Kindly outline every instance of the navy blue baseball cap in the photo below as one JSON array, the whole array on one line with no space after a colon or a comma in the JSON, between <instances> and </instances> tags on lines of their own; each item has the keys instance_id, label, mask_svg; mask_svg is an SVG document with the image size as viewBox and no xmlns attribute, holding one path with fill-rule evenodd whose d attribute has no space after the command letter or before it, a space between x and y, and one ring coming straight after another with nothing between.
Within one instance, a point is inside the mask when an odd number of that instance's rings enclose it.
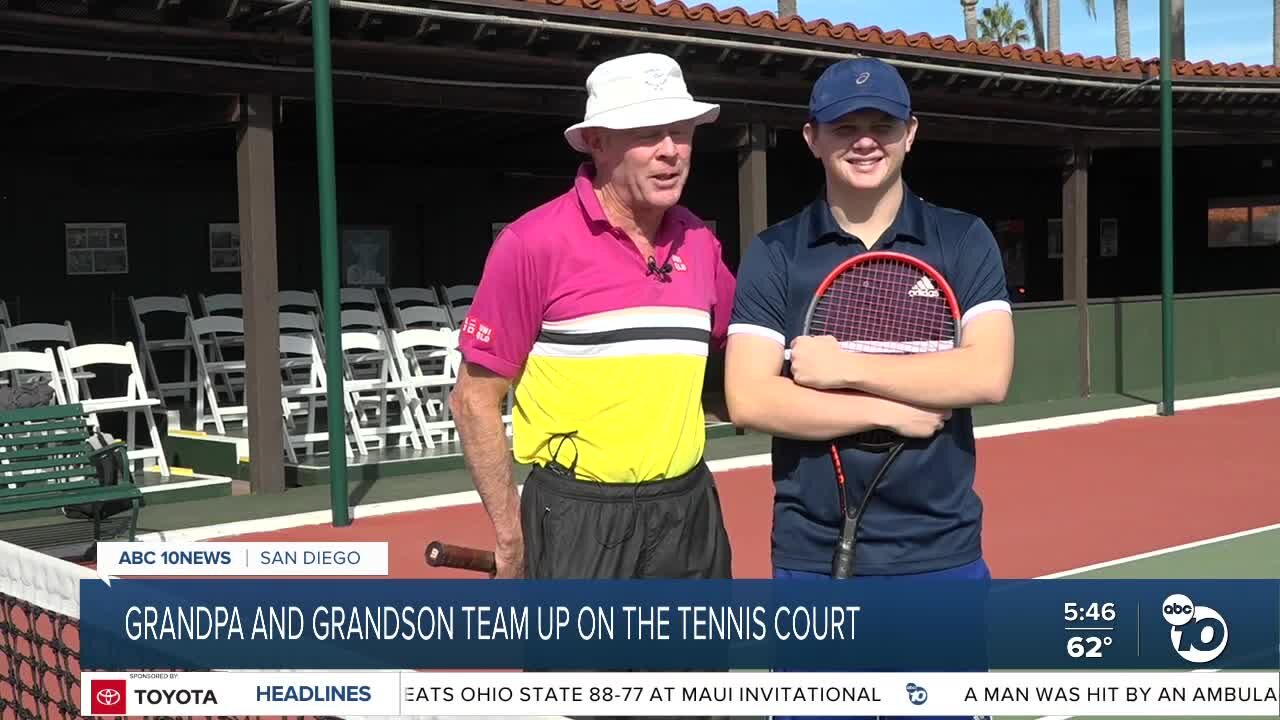
<instances>
[{"instance_id":1,"label":"navy blue baseball cap","mask_svg":"<svg viewBox=\"0 0 1280 720\"><path fill-rule=\"evenodd\" d=\"M911 116L911 102L908 87L895 67L881 60L873 58L854 58L836 63L827 68L816 82L812 90L809 110L811 118L821 123L831 122L851 112L868 109L875 109L907 122Z\"/></svg>"}]
</instances>

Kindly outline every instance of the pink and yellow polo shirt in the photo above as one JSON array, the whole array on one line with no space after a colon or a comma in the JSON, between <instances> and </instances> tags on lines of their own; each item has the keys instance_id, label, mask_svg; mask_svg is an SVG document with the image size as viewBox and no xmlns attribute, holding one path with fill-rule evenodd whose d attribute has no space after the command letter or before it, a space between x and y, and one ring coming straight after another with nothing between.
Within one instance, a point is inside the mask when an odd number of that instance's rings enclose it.
<instances>
[{"instance_id":1,"label":"pink and yellow polo shirt","mask_svg":"<svg viewBox=\"0 0 1280 720\"><path fill-rule=\"evenodd\" d=\"M734 292L734 278L723 262L719 240L701 220L680 205L667 212L655 244L655 264L672 266L666 281L649 272L647 261L627 236L608 221L592 187L589 163L580 169L572 189L505 226L491 248L477 293L459 334L464 359L515 381L514 452L519 463L546 463L560 442L554 435L574 433L573 440L564 442L557 460L569 467L577 450L577 473L582 479L623 483L651 481L685 474L697 464L705 449L705 422L701 399L709 346L724 347Z\"/></svg>"}]
</instances>

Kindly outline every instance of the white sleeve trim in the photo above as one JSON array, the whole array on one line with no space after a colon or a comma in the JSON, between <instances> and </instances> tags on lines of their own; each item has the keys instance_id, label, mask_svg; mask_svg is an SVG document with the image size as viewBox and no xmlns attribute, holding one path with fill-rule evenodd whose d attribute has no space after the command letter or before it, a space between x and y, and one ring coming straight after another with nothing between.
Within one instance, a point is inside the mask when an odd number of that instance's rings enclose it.
<instances>
[{"instance_id":1,"label":"white sleeve trim","mask_svg":"<svg viewBox=\"0 0 1280 720\"><path fill-rule=\"evenodd\" d=\"M728 335L741 334L746 334L753 335L769 339L774 341L778 344L785 347L785 339L782 334L770 328L761 326L742 323L729 324Z\"/></svg>"},{"instance_id":2,"label":"white sleeve trim","mask_svg":"<svg viewBox=\"0 0 1280 720\"><path fill-rule=\"evenodd\" d=\"M997 311L1007 312L1011 312L1011 306L1009 302L1004 300L994 300L980 303L971 308L963 314L960 323L962 328L974 318L985 313Z\"/></svg>"}]
</instances>

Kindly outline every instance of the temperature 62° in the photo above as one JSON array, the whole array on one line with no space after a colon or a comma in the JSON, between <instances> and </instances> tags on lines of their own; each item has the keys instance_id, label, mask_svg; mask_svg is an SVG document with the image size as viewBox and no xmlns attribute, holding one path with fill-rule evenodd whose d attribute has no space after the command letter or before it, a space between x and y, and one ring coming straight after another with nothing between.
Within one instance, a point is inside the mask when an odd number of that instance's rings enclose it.
<instances>
[{"instance_id":1,"label":"temperature 62\u00b0","mask_svg":"<svg viewBox=\"0 0 1280 720\"><path fill-rule=\"evenodd\" d=\"M1111 646L1114 640L1110 637L1100 638L1096 636L1081 637L1073 636L1067 640L1067 654L1073 658L1087 657L1096 658L1102 657L1102 647Z\"/></svg>"}]
</instances>

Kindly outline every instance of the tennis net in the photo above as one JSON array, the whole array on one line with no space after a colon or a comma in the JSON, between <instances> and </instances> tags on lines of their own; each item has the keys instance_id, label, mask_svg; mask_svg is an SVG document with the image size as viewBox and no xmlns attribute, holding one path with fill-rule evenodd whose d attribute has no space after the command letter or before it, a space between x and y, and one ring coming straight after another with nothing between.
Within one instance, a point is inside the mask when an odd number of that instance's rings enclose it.
<instances>
[{"instance_id":1,"label":"tennis net","mask_svg":"<svg viewBox=\"0 0 1280 720\"><path fill-rule=\"evenodd\" d=\"M82 717L81 702L79 625L80 615L79 589L81 580L97 578L96 574L88 568L0 540L0 720L25 720Z\"/></svg>"}]
</instances>

